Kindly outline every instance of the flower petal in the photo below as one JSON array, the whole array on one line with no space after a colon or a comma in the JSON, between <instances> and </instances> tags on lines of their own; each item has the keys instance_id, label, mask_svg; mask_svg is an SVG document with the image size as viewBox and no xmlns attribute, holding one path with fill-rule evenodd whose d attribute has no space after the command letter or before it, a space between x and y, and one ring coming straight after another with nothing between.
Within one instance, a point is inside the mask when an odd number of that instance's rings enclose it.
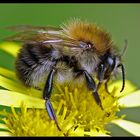
<instances>
[{"instance_id":1,"label":"flower petal","mask_svg":"<svg viewBox=\"0 0 140 140\"><path fill-rule=\"evenodd\" d=\"M125 130L132 134L136 136L140 136L140 124L138 123L132 122L127 120L123 120L119 119L120 120L116 120L112 121L112 122Z\"/></svg>"},{"instance_id":2,"label":"flower petal","mask_svg":"<svg viewBox=\"0 0 140 140\"><path fill-rule=\"evenodd\" d=\"M120 93L121 88L122 84L122 80L119 80L113 83L109 86L109 91L111 91L115 88L116 88L116 92L115 96L119 97L122 96L123 96L132 92L136 90L138 88L134 85L128 80L125 81L125 87L123 91L123 92Z\"/></svg>"},{"instance_id":3,"label":"flower petal","mask_svg":"<svg viewBox=\"0 0 140 140\"><path fill-rule=\"evenodd\" d=\"M4 131L0 131L0 136L11 136L10 132Z\"/></svg>"},{"instance_id":4,"label":"flower petal","mask_svg":"<svg viewBox=\"0 0 140 140\"><path fill-rule=\"evenodd\" d=\"M97 132L97 131L93 129L94 130L92 130L89 132L84 132L85 137L86 135L89 136L93 136L97 137L108 136L109 137L111 135L106 134L106 133L101 131Z\"/></svg>"},{"instance_id":5,"label":"flower petal","mask_svg":"<svg viewBox=\"0 0 140 140\"><path fill-rule=\"evenodd\" d=\"M1 123L0 124L0 129L8 129L8 128L5 124Z\"/></svg>"},{"instance_id":6,"label":"flower petal","mask_svg":"<svg viewBox=\"0 0 140 140\"><path fill-rule=\"evenodd\" d=\"M45 100L34 97L27 95L16 92L5 90L0 90L0 96L1 100L0 101L0 105L8 106L21 107L21 104L24 103L25 103L26 107L29 108L36 108L45 109Z\"/></svg>"},{"instance_id":7,"label":"flower petal","mask_svg":"<svg viewBox=\"0 0 140 140\"><path fill-rule=\"evenodd\" d=\"M33 89L34 88L29 89L24 86L21 84L15 81L9 79L0 75L0 86L5 88L9 90L15 91L16 92L20 92L21 93L30 95L40 98L42 97L42 93L41 95L40 91Z\"/></svg>"},{"instance_id":8,"label":"flower petal","mask_svg":"<svg viewBox=\"0 0 140 140\"><path fill-rule=\"evenodd\" d=\"M16 79L16 75L13 71L0 67L0 75L2 75L9 78Z\"/></svg>"},{"instance_id":9,"label":"flower petal","mask_svg":"<svg viewBox=\"0 0 140 140\"><path fill-rule=\"evenodd\" d=\"M4 50L5 51L15 57L16 57L19 49L20 49L20 45L17 44L12 42L5 42L0 44L0 49Z\"/></svg>"},{"instance_id":10,"label":"flower petal","mask_svg":"<svg viewBox=\"0 0 140 140\"><path fill-rule=\"evenodd\" d=\"M19 84L15 82L14 81L4 77L0 75L0 86L1 86L7 89L19 92L24 93L26 90L26 88Z\"/></svg>"},{"instance_id":11,"label":"flower petal","mask_svg":"<svg viewBox=\"0 0 140 140\"><path fill-rule=\"evenodd\" d=\"M6 124L0 123L0 129L5 129L3 130L0 130L0 136L11 136L10 132L4 131L5 130L8 130L8 126L7 128Z\"/></svg>"},{"instance_id":12,"label":"flower petal","mask_svg":"<svg viewBox=\"0 0 140 140\"><path fill-rule=\"evenodd\" d=\"M140 90L139 90L137 91L136 91L130 94L124 96L119 99L118 101L121 106L129 108L127 107L136 107L140 106Z\"/></svg>"}]
</instances>

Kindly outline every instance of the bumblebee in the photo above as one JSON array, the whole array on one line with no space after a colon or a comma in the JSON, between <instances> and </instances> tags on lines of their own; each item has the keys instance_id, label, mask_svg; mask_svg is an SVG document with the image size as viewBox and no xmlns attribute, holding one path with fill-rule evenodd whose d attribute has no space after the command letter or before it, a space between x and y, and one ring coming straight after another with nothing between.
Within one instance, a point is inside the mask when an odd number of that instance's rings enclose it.
<instances>
[{"instance_id":1,"label":"bumblebee","mask_svg":"<svg viewBox=\"0 0 140 140\"><path fill-rule=\"evenodd\" d=\"M28 25L9 27L12 29L18 31L18 33L8 38L7 40L12 41L17 41L23 44L19 52L15 63L16 71L18 77L26 87L40 88L40 85L43 85L43 97L46 101L45 103L46 109L51 119L55 121L59 129L56 116L50 101L53 85L54 80L58 82L69 82L72 80L78 79L78 82L85 79L87 88L92 91L94 99L99 106L103 109L102 103L98 94L98 90L101 84L104 84L108 93L107 82L121 70L122 72L122 87L120 92L122 92L125 86L125 76L124 67L122 63L121 56L118 52L117 48L111 38L111 35L103 29L99 27L95 24L84 21L78 19L74 19L67 22L63 24L59 27L54 27L48 26L44 27L32 26ZM95 82L95 77L98 81L98 83Z\"/></svg>"}]
</instances>

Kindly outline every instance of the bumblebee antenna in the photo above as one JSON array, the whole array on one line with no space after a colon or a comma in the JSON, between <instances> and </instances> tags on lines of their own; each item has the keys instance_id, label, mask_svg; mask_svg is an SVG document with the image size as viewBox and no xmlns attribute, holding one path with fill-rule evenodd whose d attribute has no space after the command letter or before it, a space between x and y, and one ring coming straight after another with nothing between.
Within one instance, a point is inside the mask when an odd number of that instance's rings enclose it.
<instances>
[{"instance_id":1,"label":"bumblebee antenna","mask_svg":"<svg viewBox=\"0 0 140 140\"><path fill-rule=\"evenodd\" d=\"M120 91L121 93L124 89L125 85L125 70L123 64L119 64L118 67L121 67L122 73L122 87Z\"/></svg>"},{"instance_id":2,"label":"bumblebee antenna","mask_svg":"<svg viewBox=\"0 0 140 140\"><path fill-rule=\"evenodd\" d=\"M120 91L121 93L124 89L125 85L125 70L123 64L119 64L118 67L121 67L122 75L122 87ZM120 57L122 57L126 51L126 50L128 46L128 42L129 41L125 40L125 45L120 55Z\"/></svg>"},{"instance_id":3,"label":"bumblebee antenna","mask_svg":"<svg viewBox=\"0 0 140 140\"><path fill-rule=\"evenodd\" d=\"M128 42L129 41L125 40L125 45L120 55L122 57L126 51L126 50L128 46Z\"/></svg>"}]
</instances>

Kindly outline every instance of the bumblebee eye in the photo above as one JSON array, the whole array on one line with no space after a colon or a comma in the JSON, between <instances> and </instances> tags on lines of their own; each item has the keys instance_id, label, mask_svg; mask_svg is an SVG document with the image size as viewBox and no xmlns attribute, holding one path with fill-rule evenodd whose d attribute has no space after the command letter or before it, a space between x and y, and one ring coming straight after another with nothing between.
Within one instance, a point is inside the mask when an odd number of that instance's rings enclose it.
<instances>
[{"instance_id":1,"label":"bumblebee eye","mask_svg":"<svg viewBox=\"0 0 140 140\"><path fill-rule=\"evenodd\" d=\"M110 66L114 65L114 59L113 59L110 57L108 57L107 61Z\"/></svg>"},{"instance_id":2,"label":"bumblebee eye","mask_svg":"<svg viewBox=\"0 0 140 140\"><path fill-rule=\"evenodd\" d=\"M116 60L115 57L113 57L109 56L107 59L107 63L109 67L108 68L111 72L114 68L116 64Z\"/></svg>"}]
</instances>

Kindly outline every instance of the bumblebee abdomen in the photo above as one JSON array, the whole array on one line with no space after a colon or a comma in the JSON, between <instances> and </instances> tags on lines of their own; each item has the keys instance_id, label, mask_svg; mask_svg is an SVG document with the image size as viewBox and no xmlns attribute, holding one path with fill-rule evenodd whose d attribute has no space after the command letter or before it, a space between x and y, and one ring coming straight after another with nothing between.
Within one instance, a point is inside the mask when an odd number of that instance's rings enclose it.
<instances>
[{"instance_id":1,"label":"bumblebee abdomen","mask_svg":"<svg viewBox=\"0 0 140 140\"><path fill-rule=\"evenodd\" d=\"M21 49L17 57L16 62L16 71L17 75L19 78L23 83L25 85L29 87L37 87L39 82L43 82L43 79L47 77L48 71L50 71L51 66L53 66L55 62L53 62L53 57L52 59L51 54L52 48L50 47L44 47L43 45L31 44L24 44L24 45Z\"/></svg>"}]
</instances>

